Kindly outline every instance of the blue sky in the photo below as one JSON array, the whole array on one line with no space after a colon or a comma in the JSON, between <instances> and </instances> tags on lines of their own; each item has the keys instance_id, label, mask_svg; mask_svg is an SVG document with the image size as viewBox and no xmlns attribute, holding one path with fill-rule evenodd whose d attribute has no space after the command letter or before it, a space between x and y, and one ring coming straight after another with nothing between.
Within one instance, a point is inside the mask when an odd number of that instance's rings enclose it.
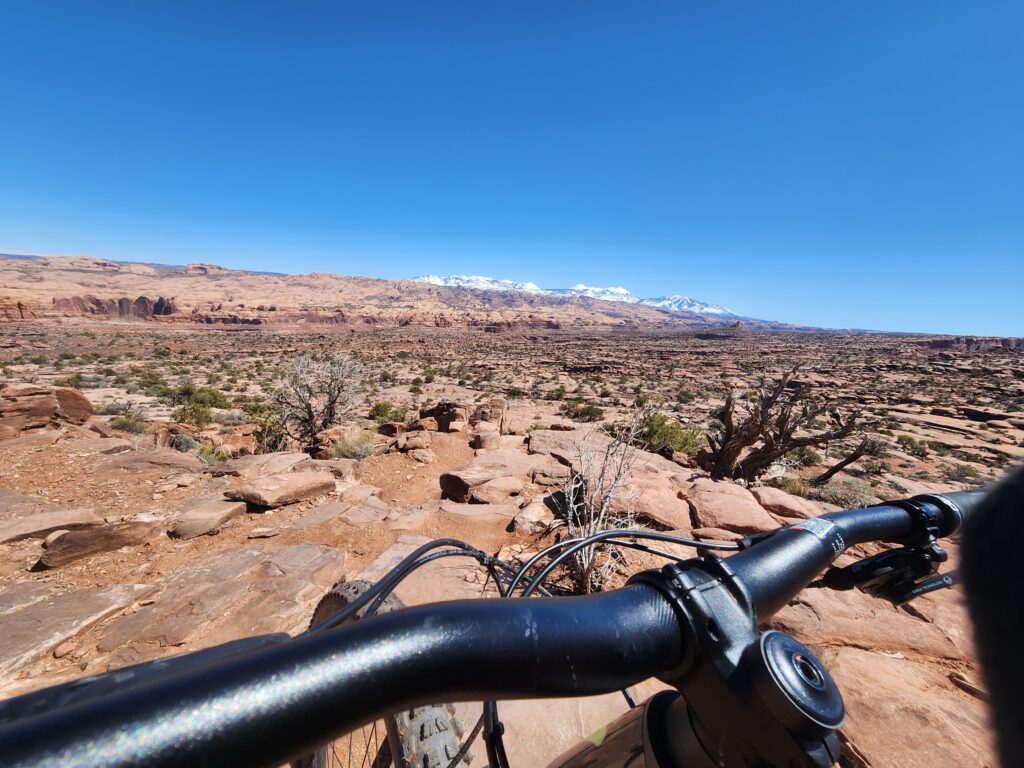
<instances>
[{"instance_id":1,"label":"blue sky","mask_svg":"<svg viewBox=\"0 0 1024 768\"><path fill-rule=\"evenodd\" d=\"M560 288L578 282L625 286L641 297L683 292L754 316L824 326L1024 336L1024 9L1020 2L779 3L531 2L261 3L105 2L6 2L0 9L0 252L71 254L171 263L206 260L233 267L290 272L323 271L400 278L426 273L482 273Z\"/></svg>"}]
</instances>

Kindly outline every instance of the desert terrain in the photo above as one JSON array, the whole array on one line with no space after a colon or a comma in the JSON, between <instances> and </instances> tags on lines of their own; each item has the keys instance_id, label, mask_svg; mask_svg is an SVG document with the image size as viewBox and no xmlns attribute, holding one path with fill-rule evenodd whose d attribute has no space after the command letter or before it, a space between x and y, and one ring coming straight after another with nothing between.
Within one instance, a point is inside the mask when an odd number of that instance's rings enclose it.
<instances>
[{"instance_id":1,"label":"desert terrain","mask_svg":"<svg viewBox=\"0 0 1024 768\"><path fill-rule=\"evenodd\" d=\"M623 512L635 525L710 541L730 541L818 514L934 491L966 489L993 482L1024 460L1024 340L812 332L769 323L729 321L592 300L523 296L329 275L283 276L233 272L209 264L172 268L85 259L0 259L0 628L0 694L7 697L54 683L260 633L301 631L323 593L339 580L372 576L427 537L454 536L510 560L538 550L565 532L554 497L571 481L580 447L642 416L649 420L625 480ZM932 593L899 609L856 591L807 590L769 621L817 651L841 688L849 712L843 732L847 766L995 765L983 688L961 592L956 588ZM811 409L792 437L834 436L788 450L756 470L741 466L719 478L706 457L727 408L739 415L788 374L782 394ZM355 361L346 389L347 410L305 442L282 432L276 395L300 359ZM556 732L534 733L529 702L503 707L513 764L534 765L539 753L552 757L623 710L621 696L546 705ZM402 596L408 603L480 594L488 587L472 566L429 569ZM609 563L598 588L611 587L660 560L645 553ZM573 574L559 573L555 586L571 591ZM858 546L840 564L879 549ZM957 565L954 539L947 568Z\"/></svg>"}]
</instances>

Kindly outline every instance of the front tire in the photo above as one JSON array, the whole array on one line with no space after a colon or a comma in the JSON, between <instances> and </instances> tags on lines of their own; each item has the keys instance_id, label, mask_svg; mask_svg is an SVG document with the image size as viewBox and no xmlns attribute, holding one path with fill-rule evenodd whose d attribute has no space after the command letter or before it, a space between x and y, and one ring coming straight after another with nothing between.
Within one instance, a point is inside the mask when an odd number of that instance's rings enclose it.
<instances>
[{"instance_id":1,"label":"front tire","mask_svg":"<svg viewBox=\"0 0 1024 768\"><path fill-rule=\"evenodd\" d=\"M385 718L387 741L376 745L375 726L367 734L367 725L358 739L353 733L291 763L291 768L348 768L368 764L375 768L383 768L392 763L398 768L447 768L459 752L463 726L454 716L454 707L448 704L411 708ZM370 582L357 580L336 584L318 603L310 623L311 629L345 608L364 594L374 585ZM405 607L393 592L382 603L375 614L391 612ZM362 618L362 610L339 627ZM471 759L468 755L462 759L467 765ZM354 741L365 742L361 748Z\"/></svg>"}]
</instances>

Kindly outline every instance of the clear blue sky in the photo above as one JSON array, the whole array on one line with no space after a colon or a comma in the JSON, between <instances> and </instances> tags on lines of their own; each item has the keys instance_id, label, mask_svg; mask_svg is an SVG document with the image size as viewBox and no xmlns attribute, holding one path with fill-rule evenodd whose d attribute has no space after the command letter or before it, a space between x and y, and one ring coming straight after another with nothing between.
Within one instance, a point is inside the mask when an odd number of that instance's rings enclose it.
<instances>
[{"instance_id":1,"label":"clear blue sky","mask_svg":"<svg viewBox=\"0 0 1024 768\"><path fill-rule=\"evenodd\" d=\"M73 254L172 263L206 260L234 267L291 272L324 271L398 278L427 273L476 273L561 287L577 282L625 286L642 297L681 292L759 317L825 326L1024 336L1024 4L930 0L898 2L423 2L40 2L5 2L0 10L0 252Z\"/></svg>"}]
</instances>

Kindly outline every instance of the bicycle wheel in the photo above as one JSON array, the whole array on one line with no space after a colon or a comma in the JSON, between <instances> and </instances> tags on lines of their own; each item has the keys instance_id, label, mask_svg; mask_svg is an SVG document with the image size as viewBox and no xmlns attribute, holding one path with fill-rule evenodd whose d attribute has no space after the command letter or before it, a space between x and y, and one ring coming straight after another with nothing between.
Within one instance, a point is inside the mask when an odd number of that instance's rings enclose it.
<instances>
[{"instance_id":1,"label":"bicycle wheel","mask_svg":"<svg viewBox=\"0 0 1024 768\"><path fill-rule=\"evenodd\" d=\"M396 713L385 719L382 728L380 722L367 725L291 763L292 768L384 768L392 763L399 768L447 768L460 749L459 741L463 732L462 724L453 717L454 709L449 703L415 708ZM315 626L346 607L373 586L370 582L358 580L336 584L319 602L309 625ZM405 606L391 593L377 610L377 614L398 610ZM472 758L468 755L462 759L467 765ZM362 611L354 618L350 622L362 617Z\"/></svg>"}]
</instances>

